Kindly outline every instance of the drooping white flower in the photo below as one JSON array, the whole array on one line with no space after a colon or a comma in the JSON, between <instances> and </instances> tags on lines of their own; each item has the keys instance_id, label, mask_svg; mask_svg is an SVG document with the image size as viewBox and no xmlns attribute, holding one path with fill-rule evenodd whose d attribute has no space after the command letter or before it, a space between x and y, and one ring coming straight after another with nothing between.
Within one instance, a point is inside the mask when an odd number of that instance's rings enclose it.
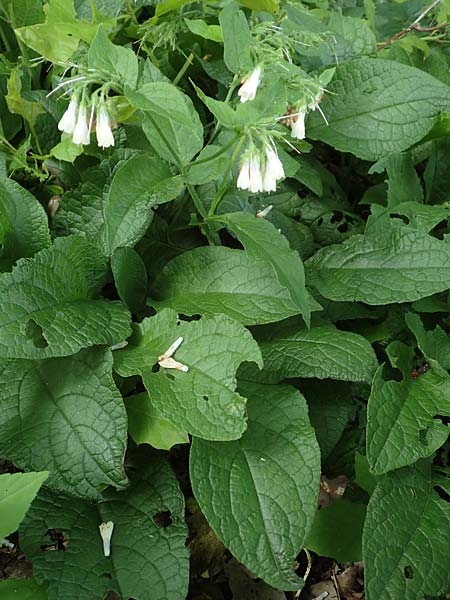
<instances>
[{"instance_id":1,"label":"drooping white flower","mask_svg":"<svg viewBox=\"0 0 450 600\"><path fill-rule=\"evenodd\" d=\"M249 175L249 188L251 192L255 193L263 191L263 179L261 169L260 161L257 156L253 156L250 158Z\"/></svg>"},{"instance_id":2,"label":"drooping white flower","mask_svg":"<svg viewBox=\"0 0 450 600\"><path fill-rule=\"evenodd\" d=\"M241 103L244 103L255 98L256 92L260 84L261 78L261 69L258 65L250 75L250 76L244 79L241 86L238 91L238 95L240 98Z\"/></svg>"},{"instance_id":3,"label":"drooping white flower","mask_svg":"<svg viewBox=\"0 0 450 600\"><path fill-rule=\"evenodd\" d=\"M285 177L283 165L274 147L267 146L266 151L266 171L269 171L272 176L277 180Z\"/></svg>"},{"instance_id":4,"label":"drooping white flower","mask_svg":"<svg viewBox=\"0 0 450 600\"><path fill-rule=\"evenodd\" d=\"M314 111L319 107L319 103L320 103L323 97L324 93L324 89L320 88L314 99L308 104L308 108L313 111Z\"/></svg>"},{"instance_id":5,"label":"drooping white flower","mask_svg":"<svg viewBox=\"0 0 450 600\"><path fill-rule=\"evenodd\" d=\"M294 121L292 117L291 134L292 137L298 139L304 139L306 134L305 129L305 124L306 110L300 109L296 115L296 120Z\"/></svg>"},{"instance_id":6,"label":"drooping white flower","mask_svg":"<svg viewBox=\"0 0 450 600\"><path fill-rule=\"evenodd\" d=\"M104 556L110 556L110 549L111 539L114 527L114 523L111 521L107 521L109 522L104 522L99 525L99 531L102 539L103 545Z\"/></svg>"},{"instance_id":7,"label":"drooping white flower","mask_svg":"<svg viewBox=\"0 0 450 600\"><path fill-rule=\"evenodd\" d=\"M88 145L90 142L90 138L89 134L87 116L86 107L82 104L81 104L78 111L77 119L72 138L75 144L79 144Z\"/></svg>"},{"instance_id":8,"label":"drooping white flower","mask_svg":"<svg viewBox=\"0 0 450 600\"><path fill-rule=\"evenodd\" d=\"M277 180L276 179L267 167L267 164L264 172L263 179L263 191L268 192L272 192L276 191L276 184Z\"/></svg>"},{"instance_id":9,"label":"drooping white flower","mask_svg":"<svg viewBox=\"0 0 450 600\"><path fill-rule=\"evenodd\" d=\"M106 148L114 145L115 143L114 138L111 127L109 116L106 109L104 104L100 109L97 115L96 128L96 132L97 142L99 147Z\"/></svg>"},{"instance_id":10,"label":"drooping white flower","mask_svg":"<svg viewBox=\"0 0 450 600\"><path fill-rule=\"evenodd\" d=\"M239 175L237 181L237 187L242 190L248 190L250 183L250 164L248 159L242 163L240 168Z\"/></svg>"},{"instance_id":11,"label":"drooping white flower","mask_svg":"<svg viewBox=\"0 0 450 600\"><path fill-rule=\"evenodd\" d=\"M72 134L74 131L77 119L78 107L78 102L77 97L73 96L69 103L68 107L61 118L58 124L58 129L63 132L70 134Z\"/></svg>"}]
</instances>

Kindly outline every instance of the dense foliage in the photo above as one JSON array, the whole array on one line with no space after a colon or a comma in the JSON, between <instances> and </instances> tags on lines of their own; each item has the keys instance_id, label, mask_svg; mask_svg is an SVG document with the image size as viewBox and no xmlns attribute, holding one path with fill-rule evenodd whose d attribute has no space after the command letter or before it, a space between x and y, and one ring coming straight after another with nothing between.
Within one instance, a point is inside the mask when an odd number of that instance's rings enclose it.
<instances>
[{"instance_id":1,"label":"dense foliage","mask_svg":"<svg viewBox=\"0 0 450 600\"><path fill-rule=\"evenodd\" d=\"M441 597L450 590L450 484L448 430L450 419L450 228L450 100L449 1L299 0L48 0L1 0L0 127L0 426L0 538L19 530L6 552L17 543L33 567L33 579L0 581L0 598L101 600L107 596L143 600L292 598L310 585L312 568L325 556L340 562L364 560L366 600L415 600ZM236 583L237 560L245 566L246 587ZM228 551L221 568L213 568L213 558Z\"/></svg>"}]
</instances>

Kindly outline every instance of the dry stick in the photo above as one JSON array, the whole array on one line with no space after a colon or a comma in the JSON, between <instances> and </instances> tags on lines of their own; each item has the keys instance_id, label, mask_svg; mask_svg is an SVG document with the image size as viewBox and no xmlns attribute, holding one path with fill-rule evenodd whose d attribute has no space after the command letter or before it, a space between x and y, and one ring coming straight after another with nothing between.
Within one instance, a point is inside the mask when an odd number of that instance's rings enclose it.
<instances>
[{"instance_id":1,"label":"dry stick","mask_svg":"<svg viewBox=\"0 0 450 600\"><path fill-rule=\"evenodd\" d=\"M420 22L433 8L439 4L441 0L434 0L410 25L390 38L390 39L380 45L376 50L379 51L411 32L413 30L417 30L421 31L421 29L418 29ZM448 25L448 23L436 27L436 29L442 28ZM428 28L427 31L431 31Z\"/></svg>"}]
</instances>

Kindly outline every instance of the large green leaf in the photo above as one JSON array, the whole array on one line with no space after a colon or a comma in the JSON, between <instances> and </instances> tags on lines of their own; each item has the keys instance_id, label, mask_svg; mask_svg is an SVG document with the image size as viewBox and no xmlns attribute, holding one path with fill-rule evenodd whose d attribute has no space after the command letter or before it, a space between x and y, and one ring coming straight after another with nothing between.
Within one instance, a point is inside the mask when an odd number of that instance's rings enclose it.
<instances>
[{"instance_id":1,"label":"large green leaf","mask_svg":"<svg viewBox=\"0 0 450 600\"><path fill-rule=\"evenodd\" d=\"M106 77L113 78L131 87L135 87L138 77L138 60L136 55L132 49L116 45L111 42L105 32L102 25L100 25L89 49L88 54L88 67L94 70L102 72Z\"/></svg>"},{"instance_id":2,"label":"large green leaf","mask_svg":"<svg viewBox=\"0 0 450 600\"><path fill-rule=\"evenodd\" d=\"M287 289L281 286L273 268L270 264L252 259L246 252L223 247L200 247L185 253L175 258L165 267L155 283L157 301L150 302L158 306L167 306L189 315L198 314L211 315L223 313L246 325L266 323L279 320L300 313L300 309L294 304Z\"/></svg>"},{"instance_id":3,"label":"large green leaf","mask_svg":"<svg viewBox=\"0 0 450 600\"><path fill-rule=\"evenodd\" d=\"M304 377L323 379L327 378L348 381L358 381L370 383L377 364L376 356L369 342L363 337L352 332L340 331L330 324L319 324L308 329L297 320L288 320L284 324L271 327L258 336L263 357L265 369L277 372L281 378Z\"/></svg>"},{"instance_id":4,"label":"large green leaf","mask_svg":"<svg viewBox=\"0 0 450 600\"><path fill-rule=\"evenodd\" d=\"M252 38L249 26L245 15L243 11L239 9L237 2L229 1L219 15L219 21L221 26L224 43L224 61L228 69L232 72L242 76L252 69L253 65L251 55L251 50Z\"/></svg>"},{"instance_id":5,"label":"large green leaf","mask_svg":"<svg viewBox=\"0 0 450 600\"><path fill-rule=\"evenodd\" d=\"M134 313L138 313L144 309L147 292L147 274L144 262L137 252L133 248L127 247L118 247L114 252L111 258L111 267L119 296L129 307Z\"/></svg>"},{"instance_id":6,"label":"large green leaf","mask_svg":"<svg viewBox=\"0 0 450 600\"><path fill-rule=\"evenodd\" d=\"M183 189L183 182L180 176L174 176L165 162L159 158L141 155L130 159L123 166L119 167L112 180L104 210L104 221L103 240L108 252L113 253L116 248L123 246L132 246L139 241L150 224L153 214L151 209L158 204L167 202L174 199Z\"/></svg>"},{"instance_id":7,"label":"large green leaf","mask_svg":"<svg viewBox=\"0 0 450 600\"><path fill-rule=\"evenodd\" d=\"M280 284L287 289L292 300L298 307L308 325L310 321L310 306L308 300L308 293L305 286L305 277L303 264L297 252L291 249L287 240L276 228L273 224L263 218L259 218L249 213L241 212L235 212L218 217L238 238L251 258L257 261L264 261L272 264Z\"/></svg>"},{"instance_id":8,"label":"large green leaf","mask_svg":"<svg viewBox=\"0 0 450 600\"><path fill-rule=\"evenodd\" d=\"M203 126L190 98L177 89L173 84L165 82L146 83L136 91L128 89L126 94L132 105L148 114L143 123L143 129L150 142L160 157L178 166L187 164L193 156L203 148Z\"/></svg>"},{"instance_id":9,"label":"large green leaf","mask_svg":"<svg viewBox=\"0 0 450 600\"><path fill-rule=\"evenodd\" d=\"M44 6L45 18L45 23L40 23L16 29L15 32L20 40L49 61L57 63L65 63L77 50L80 40L90 43L96 34L98 25L94 22L90 22L83 20L77 21L73 0L51 0Z\"/></svg>"},{"instance_id":10,"label":"large green leaf","mask_svg":"<svg viewBox=\"0 0 450 600\"><path fill-rule=\"evenodd\" d=\"M433 472L428 461L420 461L416 465L392 472L381 478L369 502L363 537L363 555L365 566L365 586L367 600L416 600L427 597L439 597L450 589L450 563L448 549L448 542L450 535L450 506L447 500L440 496L438 487L448 496L450 489L448 478Z\"/></svg>"},{"instance_id":11,"label":"large green leaf","mask_svg":"<svg viewBox=\"0 0 450 600\"><path fill-rule=\"evenodd\" d=\"M38 251L50 245L50 238L47 217L44 210L36 198L17 183L7 178L3 178L0 182L0 270L7 270L19 258L32 256Z\"/></svg>"},{"instance_id":12,"label":"large green leaf","mask_svg":"<svg viewBox=\"0 0 450 600\"><path fill-rule=\"evenodd\" d=\"M145 319L136 329L126 348L115 353L115 368L122 377L141 374L153 405L160 414L179 429L187 431L199 437L215 440L228 440L240 437L246 426L245 411L246 399L236 392L235 372L242 361L255 361L262 367L261 356L257 345L250 333L237 322L222 315L190 322L177 321L177 314L172 310L163 310L157 316ZM175 355L176 360L190 368L187 372L162 368L156 372L152 369L160 357L180 335L184 340Z\"/></svg>"},{"instance_id":13,"label":"large green leaf","mask_svg":"<svg viewBox=\"0 0 450 600\"><path fill-rule=\"evenodd\" d=\"M432 455L447 439L449 432L448 428L437 416L450 416L450 409L448 401L450 394L450 377L442 370L433 367L427 372L414 379L410 376L402 381L383 381L383 366L375 374L368 406L367 443L367 456L371 469L376 473L382 473L411 464L419 459Z\"/></svg>"},{"instance_id":14,"label":"large green leaf","mask_svg":"<svg viewBox=\"0 0 450 600\"><path fill-rule=\"evenodd\" d=\"M337 69L336 75L328 87L329 92L321 104L321 108L326 116L329 124L325 123L318 111L310 116L307 125L307 134L314 139L319 139L344 152L351 152L362 159L375 160L391 153L403 151L422 139L432 127L440 111L450 107L450 88L424 71L393 61L377 59L361 59L343 65Z\"/></svg>"},{"instance_id":15,"label":"large green leaf","mask_svg":"<svg viewBox=\"0 0 450 600\"><path fill-rule=\"evenodd\" d=\"M217 534L237 559L272 586L284 590L297 590L304 583L293 571L293 563L303 544L316 512L320 472L320 455L314 431L309 422L306 402L296 389L283 385L266 385L245 383L241 389L248 397L249 425L240 441L217 443L194 439L191 451L190 470L193 489L202 511Z\"/></svg>"},{"instance_id":16,"label":"large green leaf","mask_svg":"<svg viewBox=\"0 0 450 600\"><path fill-rule=\"evenodd\" d=\"M413 301L450 288L450 245L423 232L388 222L364 235L355 235L342 244L329 246L320 250L306 263L308 282L316 287L323 296L332 300L353 301L357 300L373 305L401 302Z\"/></svg>"},{"instance_id":17,"label":"large green leaf","mask_svg":"<svg viewBox=\"0 0 450 600\"><path fill-rule=\"evenodd\" d=\"M0 454L26 469L51 471L47 485L63 492L93 498L100 497L99 490L107 485L122 487L127 483L123 469L123 462L127 437L127 420L124 405L112 378L112 356L109 350L88 349L70 357L49 359L40 361L24 360L9 360L0 363Z\"/></svg>"},{"instance_id":18,"label":"large green leaf","mask_svg":"<svg viewBox=\"0 0 450 600\"><path fill-rule=\"evenodd\" d=\"M45 471L43 472L21 473L7 473L0 475L0 539L3 538L17 530L31 503L42 484L47 478L49 473Z\"/></svg>"},{"instance_id":19,"label":"large green leaf","mask_svg":"<svg viewBox=\"0 0 450 600\"><path fill-rule=\"evenodd\" d=\"M130 316L127 308L120 302L112 302L95 298L103 281L106 270L106 262L87 241L80 237L73 236L56 240L52 247L42 250L31 259L21 259L12 272L0 275L0 302L2 309L0 316L0 356L11 358L43 358L73 354L82 348L98 344L115 344L128 337L130 330Z\"/></svg>"},{"instance_id":20,"label":"large green leaf","mask_svg":"<svg viewBox=\"0 0 450 600\"><path fill-rule=\"evenodd\" d=\"M179 600L187 595L189 563L188 553L185 543L187 528L184 522L184 500L174 476L161 454L150 453L138 464L130 489L120 493L108 492L102 502L97 504L47 492L41 492L33 504L20 530L21 547L32 562L34 575L38 581L48 580L49 585L48 600L102 600L109 590L115 590L123 598L138 598L142 600ZM101 522L114 522L110 557L105 557L98 528ZM42 546L52 546L49 530L61 533L67 542L65 550L42 551Z\"/></svg>"}]
</instances>

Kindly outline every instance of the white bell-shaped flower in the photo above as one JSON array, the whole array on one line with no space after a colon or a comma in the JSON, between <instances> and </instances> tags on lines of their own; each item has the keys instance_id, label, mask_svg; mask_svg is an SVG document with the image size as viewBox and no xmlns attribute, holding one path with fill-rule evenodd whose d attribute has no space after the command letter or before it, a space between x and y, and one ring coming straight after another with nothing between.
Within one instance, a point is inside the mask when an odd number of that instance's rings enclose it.
<instances>
[{"instance_id":1,"label":"white bell-shaped flower","mask_svg":"<svg viewBox=\"0 0 450 600\"><path fill-rule=\"evenodd\" d=\"M276 186L277 180L270 171L270 170L266 164L266 168L264 172L263 179L263 191L268 192L272 192L276 191Z\"/></svg>"},{"instance_id":2,"label":"white bell-shaped flower","mask_svg":"<svg viewBox=\"0 0 450 600\"><path fill-rule=\"evenodd\" d=\"M74 95L69 103L68 107L61 118L58 124L58 129L63 132L71 134L73 133L76 125L78 109L78 103L77 99Z\"/></svg>"},{"instance_id":3,"label":"white bell-shaped flower","mask_svg":"<svg viewBox=\"0 0 450 600\"><path fill-rule=\"evenodd\" d=\"M238 95L240 98L241 103L244 103L255 98L256 92L260 84L261 78L261 69L258 65L250 75L250 76L243 81L241 86L238 91Z\"/></svg>"},{"instance_id":4,"label":"white bell-shaped flower","mask_svg":"<svg viewBox=\"0 0 450 600\"><path fill-rule=\"evenodd\" d=\"M96 134L98 146L104 148L114 146L115 142L111 127L110 119L105 106L102 105L97 115L96 128Z\"/></svg>"},{"instance_id":5,"label":"white bell-shaped flower","mask_svg":"<svg viewBox=\"0 0 450 600\"><path fill-rule=\"evenodd\" d=\"M81 104L78 111L77 119L72 138L75 144L79 144L88 145L90 142L86 107L82 104Z\"/></svg>"},{"instance_id":6,"label":"white bell-shaped flower","mask_svg":"<svg viewBox=\"0 0 450 600\"><path fill-rule=\"evenodd\" d=\"M263 192L263 178L261 170L260 159L256 156L252 156L250 160L249 173L249 188L252 193Z\"/></svg>"},{"instance_id":7,"label":"white bell-shaped flower","mask_svg":"<svg viewBox=\"0 0 450 600\"><path fill-rule=\"evenodd\" d=\"M305 129L305 124L306 110L303 109L298 111L295 122L292 118L291 133L291 137L298 139L304 139L306 134Z\"/></svg>"},{"instance_id":8,"label":"white bell-shaped flower","mask_svg":"<svg viewBox=\"0 0 450 600\"><path fill-rule=\"evenodd\" d=\"M250 167L249 160L245 160L241 165L237 181L237 185L238 189L244 190L248 190L250 185Z\"/></svg>"},{"instance_id":9,"label":"white bell-shaped flower","mask_svg":"<svg viewBox=\"0 0 450 600\"><path fill-rule=\"evenodd\" d=\"M270 172L271 176L277 180L285 177L283 165L274 147L267 146L266 151L266 171Z\"/></svg>"}]
</instances>

